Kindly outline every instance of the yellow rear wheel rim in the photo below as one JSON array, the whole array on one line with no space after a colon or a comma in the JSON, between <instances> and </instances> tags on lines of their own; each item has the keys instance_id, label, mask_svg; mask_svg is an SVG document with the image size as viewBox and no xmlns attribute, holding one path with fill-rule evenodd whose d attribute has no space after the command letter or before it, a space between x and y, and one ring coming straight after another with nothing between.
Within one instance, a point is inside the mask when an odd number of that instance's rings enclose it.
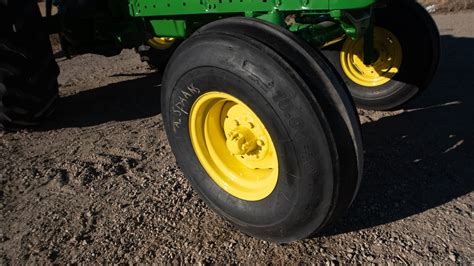
<instances>
[{"instance_id":1,"label":"yellow rear wheel rim","mask_svg":"<svg viewBox=\"0 0 474 266\"><path fill-rule=\"evenodd\" d=\"M386 29L379 27L375 27L374 34L374 48L377 54L377 59L373 63L368 65L364 64L364 43L363 39L355 40L348 38L344 44L340 55L341 65L343 70L347 77L357 84L367 87L374 87L383 85L389 82L399 71L402 61L402 48L399 41L395 35Z\"/></svg>"},{"instance_id":2,"label":"yellow rear wheel rim","mask_svg":"<svg viewBox=\"0 0 474 266\"><path fill-rule=\"evenodd\" d=\"M167 37L154 37L150 39L149 38L148 43L152 48L160 50L165 50L171 47L175 41L176 40L175 38Z\"/></svg>"},{"instance_id":3,"label":"yellow rear wheel rim","mask_svg":"<svg viewBox=\"0 0 474 266\"><path fill-rule=\"evenodd\" d=\"M271 137L264 125L256 114L240 100L229 94L221 92L209 92L199 97L192 106L189 118L189 127L191 142L198 159L203 167L216 184L230 194L242 200L253 201L261 200L269 196L275 188L278 180L278 160L276 151Z\"/></svg>"}]
</instances>

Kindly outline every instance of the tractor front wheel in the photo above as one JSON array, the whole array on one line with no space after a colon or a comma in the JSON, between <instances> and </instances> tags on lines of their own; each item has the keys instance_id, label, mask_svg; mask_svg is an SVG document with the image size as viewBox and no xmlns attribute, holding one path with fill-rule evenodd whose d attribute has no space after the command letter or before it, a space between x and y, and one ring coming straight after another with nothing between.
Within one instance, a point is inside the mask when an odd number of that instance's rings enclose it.
<instances>
[{"instance_id":1,"label":"tractor front wheel","mask_svg":"<svg viewBox=\"0 0 474 266\"><path fill-rule=\"evenodd\" d=\"M352 103L343 85L321 57L310 47L301 46L292 34L283 29L261 21L241 18L234 18L215 22L206 26L183 43L178 49L168 65L163 78L162 103L163 116L170 145L182 170L193 186L209 206L244 232L259 238L276 242L288 242L306 237L325 228L348 207L354 198L360 179L362 164L359 128Z\"/></svg>"},{"instance_id":2,"label":"tractor front wheel","mask_svg":"<svg viewBox=\"0 0 474 266\"><path fill-rule=\"evenodd\" d=\"M375 18L374 41L375 57L371 64L364 64L364 38L357 40L347 39L343 42L338 43L323 49L324 53L344 79L357 105L363 108L375 110L386 110L396 108L413 98L428 86L434 75L438 65L440 48L439 33L435 23L427 11L419 4L412 0L395 0L389 2L387 7L375 9Z\"/></svg>"}]
</instances>

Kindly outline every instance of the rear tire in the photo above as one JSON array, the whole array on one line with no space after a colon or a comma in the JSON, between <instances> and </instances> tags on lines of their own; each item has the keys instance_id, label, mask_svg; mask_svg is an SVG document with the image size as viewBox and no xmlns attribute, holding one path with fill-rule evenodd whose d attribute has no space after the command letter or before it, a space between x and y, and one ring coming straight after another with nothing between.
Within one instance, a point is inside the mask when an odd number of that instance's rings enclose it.
<instances>
[{"instance_id":1,"label":"rear tire","mask_svg":"<svg viewBox=\"0 0 474 266\"><path fill-rule=\"evenodd\" d=\"M38 6L35 1L24 1L16 0L8 2L6 6L0 7L4 13L8 13L6 27L2 29L2 35L0 39L0 127L10 129L28 126L37 125L41 120L52 112L54 104L58 96L58 88L57 77L59 73L59 69L54 59L48 35L43 24ZM16 31L12 31L14 24Z\"/></svg>"},{"instance_id":2,"label":"rear tire","mask_svg":"<svg viewBox=\"0 0 474 266\"><path fill-rule=\"evenodd\" d=\"M375 26L392 33L401 45L400 58L395 58L395 60L401 59L401 66L391 69L399 68L395 76L387 75L389 80L385 82L375 80L368 82L365 78L371 79L370 75L360 78L357 72L363 65L354 67L355 75L348 70L347 63L343 63L341 59L341 51L346 52L350 57L350 51L344 51L353 41L349 39L323 49L323 53L331 62L344 79L357 105L362 108L374 110L387 110L399 107L413 98L428 87L436 71L439 62L440 44L439 34L436 24L430 15L420 4L412 0L395 0L389 2L388 6L380 9L375 9ZM371 69L363 69L367 72Z\"/></svg>"},{"instance_id":3,"label":"rear tire","mask_svg":"<svg viewBox=\"0 0 474 266\"><path fill-rule=\"evenodd\" d=\"M203 28L185 42L176 52L165 71L162 95L162 107L165 126L170 143L179 165L193 186L210 207L230 221L244 232L255 237L275 242L289 242L307 237L324 228L353 201L359 182L362 160L360 146L360 136L353 105L339 80L321 56L310 57L313 65L308 65L308 60L299 63L312 70L313 81L299 73L292 63L280 54L282 47L274 47L261 42L256 36L262 35L262 31L290 47L301 50L300 57L307 50L283 35L280 29L262 21L236 18L215 22ZM248 199L245 195L229 192L228 188L216 181L215 174L208 169L213 160L203 162L202 152L196 150L193 133L196 122L192 119L197 103L212 94L227 95L242 102L257 116L268 131L278 157L278 180L268 195ZM225 142L225 136L215 130L210 141L222 138L221 144ZM248 24L256 28L255 35L245 30ZM333 128L334 123L339 123L340 130ZM227 121L225 116L214 121ZM207 117L205 112L196 117ZM327 99L331 102L319 105ZM219 162L227 163L222 157ZM206 142L203 147L212 145ZM313 94L312 89L320 92ZM329 122L333 118L338 122Z\"/></svg>"}]
</instances>

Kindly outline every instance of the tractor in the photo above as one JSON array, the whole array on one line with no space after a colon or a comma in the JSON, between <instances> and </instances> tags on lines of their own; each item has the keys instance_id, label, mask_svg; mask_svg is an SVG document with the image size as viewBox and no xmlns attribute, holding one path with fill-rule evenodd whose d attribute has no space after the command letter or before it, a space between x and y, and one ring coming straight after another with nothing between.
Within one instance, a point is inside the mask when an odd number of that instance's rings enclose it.
<instances>
[{"instance_id":1,"label":"tractor","mask_svg":"<svg viewBox=\"0 0 474 266\"><path fill-rule=\"evenodd\" d=\"M401 106L427 88L437 69L440 47L438 30L430 14L414 0L45 0L46 14L42 16L35 0L0 0L0 125L6 129L35 125L51 113L58 98L58 68L53 55L48 34L59 33L62 51L69 57L80 54L89 53L112 56L127 48L134 48L147 63L163 72L161 92L161 107L164 124L171 148L183 173L207 205L243 232L260 239L280 243L286 243L309 237L327 228L350 207L361 183L363 164L363 148L356 107L375 110L390 110ZM53 15L52 6L58 10Z\"/></svg>"}]
</instances>

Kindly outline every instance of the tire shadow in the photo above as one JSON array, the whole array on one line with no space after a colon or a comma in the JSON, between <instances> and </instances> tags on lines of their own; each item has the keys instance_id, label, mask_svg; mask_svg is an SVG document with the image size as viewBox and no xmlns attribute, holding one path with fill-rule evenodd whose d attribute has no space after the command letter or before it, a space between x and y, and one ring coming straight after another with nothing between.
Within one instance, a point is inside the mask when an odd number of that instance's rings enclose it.
<instances>
[{"instance_id":1,"label":"tire shadow","mask_svg":"<svg viewBox=\"0 0 474 266\"><path fill-rule=\"evenodd\" d=\"M474 191L474 74L472 66L474 59L474 38L457 38L450 36L442 36L442 53L440 66L431 87L418 98L410 103L402 114L382 119L362 126L365 151L365 168L363 182L356 200L344 218L340 220L323 235L333 235L372 227L396 221L439 206Z\"/></svg>"},{"instance_id":2,"label":"tire shadow","mask_svg":"<svg viewBox=\"0 0 474 266\"><path fill-rule=\"evenodd\" d=\"M112 121L125 121L155 116L161 113L160 101L161 85L161 74L153 73L139 78L110 84L104 87L100 87L63 97L59 100L54 114L38 130L42 131L47 130L63 128L92 126Z\"/></svg>"}]
</instances>

